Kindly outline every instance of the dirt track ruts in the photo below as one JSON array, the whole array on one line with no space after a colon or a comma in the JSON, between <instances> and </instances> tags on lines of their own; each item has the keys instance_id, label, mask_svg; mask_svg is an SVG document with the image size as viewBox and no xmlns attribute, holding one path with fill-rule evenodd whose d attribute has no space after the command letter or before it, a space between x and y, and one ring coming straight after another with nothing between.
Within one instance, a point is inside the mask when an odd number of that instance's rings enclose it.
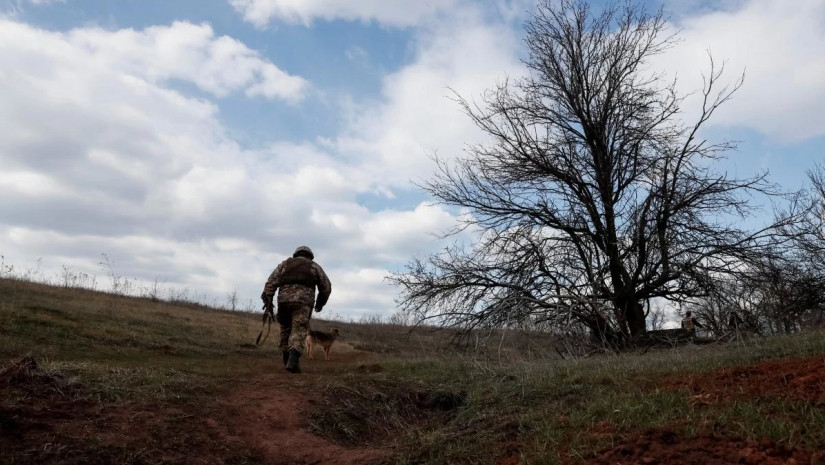
<instances>
[{"instance_id":1,"label":"dirt track ruts","mask_svg":"<svg viewBox=\"0 0 825 465\"><path fill-rule=\"evenodd\" d=\"M311 392L301 392L297 377L317 376L311 373L296 375L286 373L273 357L271 373L257 378L241 386L222 402L231 414L228 421L235 433L249 446L254 449L267 464L280 465L292 464L299 465L309 464L318 465L364 465L378 463L391 452L385 449L365 448L349 448L335 444L310 432L301 425L302 413L312 408ZM323 370L324 361L314 361L311 371Z\"/></svg>"}]
</instances>

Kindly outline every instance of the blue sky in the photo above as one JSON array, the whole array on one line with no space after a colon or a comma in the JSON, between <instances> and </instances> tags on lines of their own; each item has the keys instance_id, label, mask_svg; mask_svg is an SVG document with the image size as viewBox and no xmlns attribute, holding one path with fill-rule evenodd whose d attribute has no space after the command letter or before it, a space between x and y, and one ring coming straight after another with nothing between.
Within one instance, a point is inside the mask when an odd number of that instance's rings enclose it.
<instances>
[{"instance_id":1,"label":"blue sky","mask_svg":"<svg viewBox=\"0 0 825 465\"><path fill-rule=\"evenodd\" d=\"M432 252L442 245L430 234L450 228L458 211L431 205L409 182L425 179L434 171L429 155L454 158L466 144L485 140L449 98L450 88L471 99L503 78L521 75L521 25L533 3L526 0L352 0L114 0L0 0L0 172L0 256L20 269L39 263L44 276L57 276L63 267L97 275L101 288L107 285L106 271L99 263L104 252L117 274L146 283L158 278L163 285L220 301L236 290L244 302L255 301L270 270L299 244L310 245L334 281L330 309L342 317L393 313L395 292L382 278L403 266L412 255ZM716 58L727 60L730 81L746 69L745 85L703 133L710 139L740 139L740 150L719 168L745 176L767 168L773 180L788 188L802 187L805 170L822 161L825 133L825 0L802 0L790 8L780 0L667 1L649 6L665 6L682 41L651 65L677 77L684 93L699 88L708 48ZM684 117L689 120L697 101L687 99Z\"/></svg>"},{"instance_id":2,"label":"blue sky","mask_svg":"<svg viewBox=\"0 0 825 465\"><path fill-rule=\"evenodd\" d=\"M335 107L334 99L346 96L356 99L377 98L383 75L398 69L411 59L411 48L408 43L413 38L409 28L386 28L375 22L362 22L355 25L343 20L315 23L309 26L282 22L261 28L252 27L227 1L207 1L121 0L111 1L89 0L71 0L67 2L52 2L36 5L18 4L18 20L50 30L64 31L75 28L100 27L109 30L128 28L139 29L181 21L210 25L216 36L226 35L242 42L285 71L308 79L316 89L301 106L286 111L271 102L230 95L219 100L221 121L233 130L234 137L247 146L263 145L274 139L300 140L325 135L334 135L340 119ZM198 90L185 88L186 82L175 83L184 91Z\"/></svg>"}]
</instances>

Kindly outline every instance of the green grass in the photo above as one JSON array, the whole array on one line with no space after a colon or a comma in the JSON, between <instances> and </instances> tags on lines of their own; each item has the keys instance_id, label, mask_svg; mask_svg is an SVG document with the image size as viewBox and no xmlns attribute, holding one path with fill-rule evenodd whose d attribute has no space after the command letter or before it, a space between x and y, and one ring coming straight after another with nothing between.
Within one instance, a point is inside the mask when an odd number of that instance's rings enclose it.
<instances>
[{"instance_id":1,"label":"green grass","mask_svg":"<svg viewBox=\"0 0 825 465\"><path fill-rule=\"evenodd\" d=\"M230 391L240 379L247 379L260 371L261 362L272 354L254 348L254 337L260 324L255 315L217 311L193 305L175 305L146 299L118 296L81 289L67 289L16 280L1 279L0 289L0 370L27 355L34 357L45 376L55 380L56 387L33 385L0 387L0 419L10 433L22 428L30 439L25 441L0 442L0 463L155 463L181 456L192 446L227 463L257 463L249 449L205 433L197 418L214 415L214 400ZM130 434L109 436L108 427L129 424L146 436L134 439ZM192 412L182 417L177 411ZM200 431L193 439L191 431Z\"/></svg>"},{"instance_id":2,"label":"green grass","mask_svg":"<svg viewBox=\"0 0 825 465\"><path fill-rule=\"evenodd\" d=\"M77 377L103 402L122 402L128 400L179 400L220 387L227 379L253 372L265 354L252 345L259 323L254 315L216 311L195 307L176 306L147 299L115 296L81 289L66 289L13 280L0 280L0 295L6 296L0 308L0 360L13 360L28 354L34 357L46 371Z\"/></svg>"},{"instance_id":3,"label":"green grass","mask_svg":"<svg viewBox=\"0 0 825 465\"><path fill-rule=\"evenodd\" d=\"M691 402L691 393L672 384L681 377L714 373L722 368L784 357L824 357L825 341L822 332L754 340L730 345L688 346L675 349L563 360L551 355L552 340L542 335L511 332L495 335L496 345L481 358L448 345L453 335L392 325L345 323L313 320L315 329L341 328L342 344L361 354L351 362L330 363L314 375L290 378L293 387L316 398L317 403L304 419L307 428L334 441L349 445L393 446L392 464L499 463L507 455L518 454L524 463L579 463L593 457L593 452L613 446L624 437L646 430L668 428L683 437L712 433L736 438L767 439L812 450L825 449L825 411L813 401L762 397L725 399L702 406ZM102 409L133 405L153 405L161 409L219 415L213 404L240 384L267 372L274 353L275 327L264 350L252 345L260 327L259 315L214 310L195 305L181 305L77 289L60 288L16 280L0 279L0 368L30 353L44 371L80 385L76 399ZM158 459L130 446L98 443L94 436L63 436L66 451L86 448L89 457L135 463ZM187 416L171 415L147 426L154 447L178 447L164 444L162 438L185 434L193 428ZM227 462L255 462L254 453L241 449L220 453ZM25 393L10 391L0 401L0 407L15 408L28 402ZM67 455L45 456L41 453L36 458L62 462ZM7 456L0 453L0 463L10 463Z\"/></svg>"},{"instance_id":4,"label":"green grass","mask_svg":"<svg viewBox=\"0 0 825 465\"><path fill-rule=\"evenodd\" d=\"M819 333L765 339L737 345L690 347L639 354L625 354L574 360L553 360L503 364L456 359L436 359L424 361L387 360L382 363L384 370L376 374L346 377L327 387L327 394L334 398L314 420L316 429L334 438L347 438L348 432L383 428L405 433L395 441L398 450L397 463L498 463L507 447L517 446L525 463L574 463L592 456L593 452L610 447L623 435L653 429L666 428L686 437L712 432L738 438L755 439L768 438L778 443L815 449L825 448L825 411L813 402L755 398L719 402L708 406L692 406L689 392L675 388L657 388L661 381L774 358L824 356L825 338ZM465 402L448 414L428 412L385 419L377 425L367 424L370 410L380 412L393 402L392 392L422 391L466 392ZM362 392L357 402L341 402L341 390ZM378 388L382 395L369 395ZM606 425L608 434L598 434Z\"/></svg>"}]
</instances>

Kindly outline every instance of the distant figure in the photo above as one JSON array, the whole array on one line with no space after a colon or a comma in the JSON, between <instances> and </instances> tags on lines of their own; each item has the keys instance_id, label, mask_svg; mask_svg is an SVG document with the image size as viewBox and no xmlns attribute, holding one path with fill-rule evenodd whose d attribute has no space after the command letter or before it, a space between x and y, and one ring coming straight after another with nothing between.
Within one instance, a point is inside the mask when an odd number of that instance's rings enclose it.
<instances>
[{"instance_id":1,"label":"distant figure","mask_svg":"<svg viewBox=\"0 0 825 465\"><path fill-rule=\"evenodd\" d=\"M282 352L283 360L286 370L292 373L300 373L299 360L304 348L313 307L319 313L327 302L331 292L331 283L320 265L313 261L314 255L308 246L300 246L295 251L292 257L285 260L278 265L268 278L261 296L264 303L271 303L275 293L279 289L277 302L278 306L276 318L280 325L280 337L279 348ZM315 294L316 286L318 290L317 301Z\"/></svg>"},{"instance_id":2,"label":"distant figure","mask_svg":"<svg viewBox=\"0 0 825 465\"><path fill-rule=\"evenodd\" d=\"M687 330L692 333L696 333L696 328L704 328L692 315L692 311L687 311L684 317L681 322L681 328Z\"/></svg>"},{"instance_id":3,"label":"distant figure","mask_svg":"<svg viewBox=\"0 0 825 465\"><path fill-rule=\"evenodd\" d=\"M729 317L728 322L728 326L730 330L735 331L739 331L744 325L744 320L740 317L736 311L731 311Z\"/></svg>"}]
</instances>

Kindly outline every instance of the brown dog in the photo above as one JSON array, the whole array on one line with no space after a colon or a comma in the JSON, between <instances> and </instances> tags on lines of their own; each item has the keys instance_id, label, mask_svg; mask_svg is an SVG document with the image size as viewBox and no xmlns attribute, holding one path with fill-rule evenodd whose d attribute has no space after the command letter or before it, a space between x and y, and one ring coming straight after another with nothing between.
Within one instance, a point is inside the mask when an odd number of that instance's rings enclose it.
<instances>
[{"instance_id":1,"label":"brown dog","mask_svg":"<svg viewBox=\"0 0 825 465\"><path fill-rule=\"evenodd\" d=\"M333 328L329 333L321 331L317 331L309 329L307 334L306 341L307 351L311 360L313 357L313 343L318 343L322 345L325 353L325 360L329 360L329 351L334 341L338 338L339 334L338 328Z\"/></svg>"}]
</instances>

